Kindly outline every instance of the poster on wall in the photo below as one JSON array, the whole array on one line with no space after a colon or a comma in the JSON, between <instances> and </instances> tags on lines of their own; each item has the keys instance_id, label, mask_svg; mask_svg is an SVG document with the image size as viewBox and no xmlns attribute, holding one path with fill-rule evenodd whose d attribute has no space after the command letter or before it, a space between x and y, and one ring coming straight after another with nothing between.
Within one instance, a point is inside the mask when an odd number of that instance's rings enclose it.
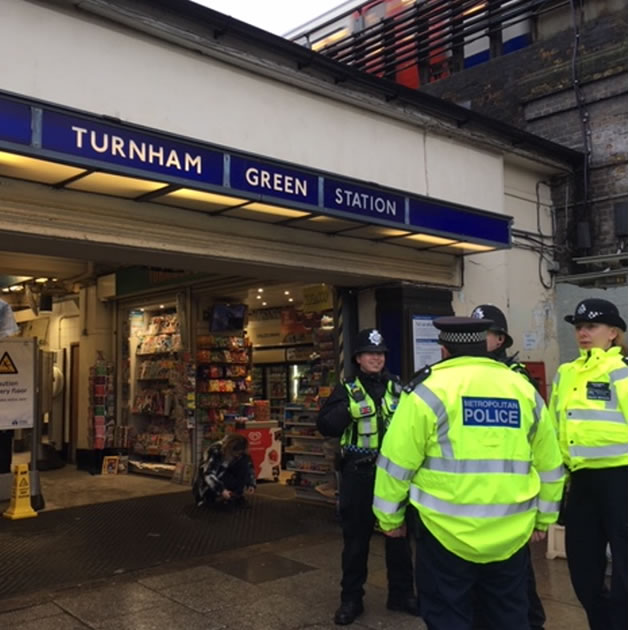
<instances>
[{"instance_id":1,"label":"poster on wall","mask_svg":"<svg viewBox=\"0 0 630 630\"><path fill-rule=\"evenodd\" d=\"M438 343L438 336L439 332L433 325L433 317L422 315L412 315L412 333L414 357L414 373L427 365L430 365L441 360L441 349Z\"/></svg>"},{"instance_id":2,"label":"poster on wall","mask_svg":"<svg viewBox=\"0 0 630 630\"><path fill-rule=\"evenodd\" d=\"M33 427L35 396L35 354L36 348L34 339L2 339L0 343L0 429L16 429Z\"/></svg>"}]
</instances>

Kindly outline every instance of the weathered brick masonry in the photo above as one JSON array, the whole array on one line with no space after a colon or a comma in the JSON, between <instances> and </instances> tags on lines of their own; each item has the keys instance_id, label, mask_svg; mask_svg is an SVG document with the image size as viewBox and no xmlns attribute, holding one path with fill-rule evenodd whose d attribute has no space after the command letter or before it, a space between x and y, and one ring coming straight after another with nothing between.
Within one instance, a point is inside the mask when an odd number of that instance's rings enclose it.
<instances>
[{"instance_id":1,"label":"weathered brick masonry","mask_svg":"<svg viewBox=\"0 0 630 630\"><path fill-rule=\"evenodd\" d=\"M567 11L566 29L526 48L456 74L451 77L423 87L424 91L456 103L468 105L473 109L569 147L583 151L585 147L584 132L590 132L589 147L592 151L587 183L591 205L587 213L581 205L583 178L579 175L575 181L554 181L553 196L557 214L557 232L558 258L564 273L578 270L570 264L572 256L614 253L621 247L627 251L627 238L616 235L614 207L616 203L627 204L627 8L615 11L603 9L600 15L582 25L577 67L580 91L584 99L584 110L588 115L586 125L582 121L573 84L572 62L575 38L570 15Z\"/></svg>"}]
</instances>

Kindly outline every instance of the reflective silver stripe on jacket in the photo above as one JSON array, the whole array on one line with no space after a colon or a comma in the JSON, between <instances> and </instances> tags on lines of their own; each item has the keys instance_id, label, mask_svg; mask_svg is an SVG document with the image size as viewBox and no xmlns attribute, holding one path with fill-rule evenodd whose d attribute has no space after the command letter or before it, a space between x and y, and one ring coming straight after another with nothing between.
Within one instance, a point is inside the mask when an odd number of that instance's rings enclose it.
<instances>
[{"instance_id":1,"label":"reflective silver stripe on jacket","mask_svg":"<svg viewBox=\"0 0 630 630\"><path fill-rule=\"evenodd\" d=\"M445 457L453 457L454 454L452 445L448 436L449 424L448 414L444 405L440 399L429 389L421 382L414 390L414 393L426 403L435 414L437 418L437 440L442 452Z\"/></svg>"},{"instance_id":2,"label":"reflective silver stripe on jacket","mask_svg":"<svg viewBox=\"0 0 630 630\"><path fill-rule=\"evenodd\" d=\"M369 420L357 420L358 430L363 435L370 435L373 433L372 428L372 422Z\"/></svg>"},{"instance_id":3,"label":"reflective silver stripe on jacket","mask_svg":"<svg viewBox=\"0 0 630 630\"><path fill-rule=\"evenodd\" d=\"M527 475L531 469L531 463L528 461L506 460L474 459L452 459L446 458L428 457L423 461L422 468L458 474L498 473Z\"/></svg>"},{"instance_id":4,"label":"reflective silver stripe on jacket","mask_svg":"<svg viewBox=\"0 0 630 630\"><path fill-rule=\"evenodd\" d=\"M559 512L561 504L560 500L556 502L543 501L539 499L537 504L539 512L551 513L555 512Z\"/></svg>"},{"instance_id":5,"label":"reflective silver stripe on jacket","mask_svg":"<svg viewBox=\"0 0 630 630\"><path fill-rule=\"evenodd\" d=\"M588 447L590 446L577 446L569 447L570 457L596 458L611 457L627 454L628 450L628 444L615 444L613 445Z\"/></svg>"},{"instance_id":6,"label":"reflective silver stripe on jacket","mask_svg":"<svg viewBox=\"0 0 630 630\"><path fill-rule=\"evenodd\" d=\"M370 448L371 436L372 435L358 435L357 438L357 446L363 447L366 448Z\"/></svg>"},{"instance_id":7,"label":"reflective silver stripe on jacket","mask_svg":"<svg viewBox=\"0 0 630 630\"><path fill-rule=\"evenodd\" d=\"M535 509L537 504L537 498L535 497L525 502L509 504L456 504L441 499L421 490L417 487L412 485L410 489L410 498L423 506L449 516L475 518L494 518L508 516L526 512Z\"/></svg>"},{"instance_id":8,"label":"reflective silver stripe on jacket","mask_svg":"<svg viewBox=\"0 0 630 630\"><path fill-rule=\"evenodd\" d=\"M377 466L383 469L391 476L401 481L406 481L413 478L415 474L415 470L407 469L393 462L382 454L379 454L377 461Z\"/></svg>"},{"instance_id":9,"label":"reflective silver stripe on jacket","mask_svg":"<svg viewBox=\"0 0 630 630\"><path fill-rule=\"evenodd\" d=\"M614 385L615 382L625 379L627 379L628 373L627 367L623 367L612 371L608 375L612 386L610 389L611 395L611 399L605 403L605 408L611 410L618 410L620 406L617 393L617 389Z\"/></svg>"},{"instance_id":10,"label":"reflective silver stripe on jacket","mask_svg":"<svg viewBox=\"0 0 630 630\"><path fill-rule=\"evenodd\" d=\"M375 495L373 501L373 507L377 509L386 514L395 514L407 505L407 501L400 502L398 503L389 501Z\"/></svg>"},{"instance_id":11,"label":"reflective silver stripe on jacket","mask_svg":"<svg viewBox=\"0 0 630 630\"><path fill-rule=\"evenodd\" d=\"M538 392L536 392L535 397L536 405L534 411L534 421L530 430L528 434L528 440L531 444L535 436L537 430L538 424L542 417L542 413L545 406L545 402Z\"/></svg>"},{"instance_id":12,"label":"reflective silver stripe on jacket","mask_svg":"<svg viewBox=\"0 0 630 630\"><path fill-rule=\"evenodd\" d=\"M619 423L626 423L626 420L622 412L618 411L591 409L569 409L567 412L567 420L596 421L603 421Z\"/></svg>"},{"instance_id":13,"label":"reflective silver stripe on jacket","mask_svg":"<svg viewBox=\"0 0 630 630\"><path fill-rule=\"evenodd\" d=\"M553 482L561 480L564 476L565 472L564 466L562 465L558 467L549 471L539 472L539 476L542 482Z\"/></svg>"},{"instance_id":14,"label":"reflective silver stripe on jacket","mask_svg":"<svg viewBox=\"0 0 630 630\"><path fill-rule=\"evenodd\" d=\"M619 380L628 379L628 367L623 367L612 371L608 374L611 384Z\"/></svg>"}]
</instances>

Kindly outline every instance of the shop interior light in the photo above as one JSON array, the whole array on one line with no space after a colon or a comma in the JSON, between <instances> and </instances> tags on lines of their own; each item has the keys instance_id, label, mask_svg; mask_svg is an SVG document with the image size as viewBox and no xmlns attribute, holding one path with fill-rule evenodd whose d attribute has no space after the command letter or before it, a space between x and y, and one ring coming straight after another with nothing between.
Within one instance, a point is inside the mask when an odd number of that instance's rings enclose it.
<instances>
[{"instance_id":1,"label":"shop interior light","mask_svg":"<svg viewBox=\"0 0 630 630\"><path fill-rule=\"evenodd\" d=\"M273 222L279 221L290 218L299 218L309 216L309 212L290 209L257 202L253 202L245 206L228 210L224 216L253 219L262 221Z\"/></svg>"},{"instance_id":2,"label":"shop interior light","mask_svg":"<svg viewBox=\"0 0 630 630\"><path fill-rule=\"evenodd\" d=\"M88 175L68 184L66 188L87 192L106 194L128 198L132 198L164 188L166 184L162 182L110 174L106 173L92 173Z\"/></svg>"},{"instance_id":3,"label":"shop interior light","mask_svg":"<svg viewBox=\"0 0 630 630\"><path fill-rule=\"evenodd\" d=\"M2 292L5 293L9 293L10 291L11 290L7 287L3 287L5 288L2 288Z\"/></svg>"},{"instance_id":4,"label":"shop interior light","mask_svg":"<svg viewBox=\"0 0 630 630\"><path fill-rule=\"evenodd\" d=\"M235 197L212 193L186 188L182 188L154 199L155 203L178 206L207 212L220 210L245 203L247 200Z\"/></svg>"},{"instance_id":5,"label":"shop interior light","mask_svg":"<svg viewBox=\"0 0 630 630\"><path fill-rule=\"evenodd\" d=\"M161 304L160 307L160 309L164 309L165 307L165 305Z\"/></svg>"},{"instance_id":6,"label":"shop interior light","mask_svg":"<svg viewBox=\"0 0 630 630\"><path fill-rule=\"evenodd\" d=\"M262 293L264 290L263 288L259 288L257 289L258 293Z\"/></svg>"},{"instance_id":7,"label":"shop interior light","mask_svg":"<svg viewBox=\"0 0 630 630\"><path fill-rule=\"evenodd\" d=\"M41 284L45 283L49 280L48 279L47 277L40 277L35 279L35 282Z\"/></svg>"},{"instance_id":8,"label":"shop interior light","mask_svg":"<svg viewBox=\"0 0 630 630\"><path fill-rule=\"evenodd\" d=\"M30 180L42 183L51 184L55 184L85 172L85 169L65 165L15 154L4 152L0 152L0 175L17 178Z\"/></svg>"},{"instance_id":9,"label":"shop interior light","mask_svg":"<svg viewBox=\"0 0 630 630\"><path fill-rule=\"evenodd\" d=\"M12 292L20 292L24 290L24 285L20 285L22 284L18 285L13 285L9 287L9 290Z\"/></svg>"},{"instance_id":10,"label":"shop interior light","mask_svg":"<svg viewBox=\"0 0 630 630\"><path fill-rule=\"evenodd\" d=\"M288 298L290 299L287 301L292 302L295 300L293 298Z\"/></svg>"},{"instance_id":11,"label":"shop interior light","mask_svg":"<svg viewBox=\"0 0 630 630\"><path fill-rule=\"evenodd\" d=\"M267 304L266 300L265 302L264 300L262 303L262 306L266 306Z\"/></svg>"},{"instance_id":12,"label":"shop interior light","mask_svg":"<svg viewBox=\"0 0 630 630\"><path fill-rule=\"evenodd\" d=\"M284 291L284 295L290 295L290 291L286 290Z\"/></svg>"},{"instance_id":13,"label":"shop interior light","mask_svg":"<svg viewBox=\"0 0 630 630\"><path fill-rule=\"evenodd\" d=\"M257 299L259 300L263 298L262 297L261 295L257 295L256 298Z\"/></svg>"}]
</instances>

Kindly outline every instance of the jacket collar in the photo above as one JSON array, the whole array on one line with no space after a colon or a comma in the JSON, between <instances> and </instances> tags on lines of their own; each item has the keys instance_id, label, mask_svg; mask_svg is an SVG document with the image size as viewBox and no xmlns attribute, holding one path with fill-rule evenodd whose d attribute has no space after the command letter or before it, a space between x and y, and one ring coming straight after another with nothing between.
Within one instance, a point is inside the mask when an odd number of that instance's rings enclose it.
<instances>
[{"instance_id":1,"label":"jacket collar","mask_svg":"<svg viewBox=\"0 0 630 630\"><path fill-rule=\"evenodd\" d=\"M607 350L600 348L582 349L581 347L579 350L580 355L578 359L584 362L588 361L591 358L598 358L598 359L615 357L621 355L621 348L618 346L613 346Z\"/></svg>"}]
</instances>

